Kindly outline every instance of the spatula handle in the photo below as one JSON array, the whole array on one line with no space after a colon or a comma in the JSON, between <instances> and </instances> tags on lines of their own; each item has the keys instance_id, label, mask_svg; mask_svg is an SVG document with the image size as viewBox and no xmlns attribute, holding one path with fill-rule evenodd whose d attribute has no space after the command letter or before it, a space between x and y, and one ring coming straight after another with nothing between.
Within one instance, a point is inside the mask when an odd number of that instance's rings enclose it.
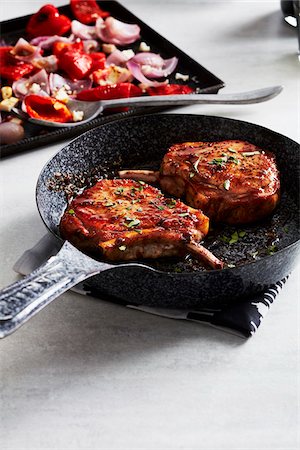
<instances>
[{"instance_id":1,"label":"spatula handle","mask_svg":"<svg viewBox=\"0 0 300 450\"><path fill-rule=\"evenodd\" d=\"M43 265L21 280L7 287L0 291L0 338L6 337L61 294L85 279L104 270L111 268L110 264L102 263L94 260L75 249L70 243L66 242L58 254L52 257Z\"/></svg>"}]
</instances>

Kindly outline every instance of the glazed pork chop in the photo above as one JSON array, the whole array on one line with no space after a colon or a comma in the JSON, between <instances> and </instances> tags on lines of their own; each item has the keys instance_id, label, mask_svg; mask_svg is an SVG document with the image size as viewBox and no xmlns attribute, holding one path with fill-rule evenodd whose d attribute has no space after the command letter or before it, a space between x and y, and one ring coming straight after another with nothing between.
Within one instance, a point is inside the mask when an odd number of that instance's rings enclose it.
<instances>
[{"instance_id":1,"label":"glazed pork chop","mask_svg":"<svg viewBox=\"0 0 300 450\"><path fill-rule=\"evenodd\" d=\"M162 193L154 187L138 181L122 179L103 179L72 200L62 218L60 224L61 235L82 251L110 260L115 261L176 256L184 256L189 252L206 264L216 269L223 266L222 262L200 244L207 233L209 228L209 219L200 211L187 206L180 201L164 197Z\"/></svg>"},{"instance_id":2,"label":"glazed pork chop","mask_svg":"<svg viewBox=\"0 0 300 450\"><path fill-rule=\"evenodd\" d=\"M271 213L278 203L280 186L279 175L274 155L248 142L236 140L227 140L219 142L188 142L172 145L164 157L159 172L136 170L127 170L119 172L120 177L130 178L159 183L163 191L176 197L184 198L188 205L201 210L213 221L234 224L243 224L258 221Z\"/></svg>"}]
</instances>

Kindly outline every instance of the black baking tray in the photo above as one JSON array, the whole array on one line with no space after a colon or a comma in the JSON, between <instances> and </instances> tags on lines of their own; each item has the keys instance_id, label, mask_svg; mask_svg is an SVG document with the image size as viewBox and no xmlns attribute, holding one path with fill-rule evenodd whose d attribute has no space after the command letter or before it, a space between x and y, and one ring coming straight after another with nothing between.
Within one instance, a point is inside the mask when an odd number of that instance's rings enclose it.
<instances>
[{"instance_id":1,"label":"black baking tray","mask_svg":"<svg viewBox=\"0 0 300 450\"><path fill-rule=\"evenodd\" d=\"M138 24L141 29L141 40L146 42L154 53L159 53L165 58L175 56L180 60L175 71L189 75L189 80L183 84L189 85L199 93L217 93L219 89L225 86L224 82L218 78L182 51L151 28L116 1L98 1L99 5L105 10L109 11L114 17L125 22ZM121 119L129 116L133 116L152 112L156 112L166 109L161 107L145 108L131 109L125 112L119 113L105 113L97 118L85 124L76 127L64 128L51 128L34 125L29 123L25 124L25 138L17 143L13 144L5 145L1 147L1 157L9 156L21 152L53 143L65 139L75 137L90 129L108 122ZM24 37L26 25L31 15L25 16L1 22L1 39L10 45L15 44L19 37ZM72 19L73 17L69 4L58 8L61 14L65 14ZM127 47L137 51L140 41L139 41ZM175 80L170 76L170 82L180 83L180 81ZM37 11L42 4L42 3L37 7Z\"/></svg>"}]
</instances>

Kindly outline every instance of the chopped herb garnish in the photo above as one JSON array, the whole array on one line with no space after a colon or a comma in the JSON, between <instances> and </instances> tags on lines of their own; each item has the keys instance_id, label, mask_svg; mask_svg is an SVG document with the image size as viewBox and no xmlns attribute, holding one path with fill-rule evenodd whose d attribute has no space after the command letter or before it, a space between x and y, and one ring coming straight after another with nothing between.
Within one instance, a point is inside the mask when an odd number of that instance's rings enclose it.
<instances>
[{"instance_id":1,"label":"chopped herb garnish","mask_svg":"<svg viewBox=\"0 0 300 450\"><path fill-rule=\"evenodd\" d=\"M187 213L182 213L178 214L178 216L183 217L189 216L189 212L185 212Z\"/></svg>"},{"instance_id":2,"label":"chopped herb garnish","mask_svg":"<svg viewBox=\"0 0 300 450\"><path fill-rule=\"evenodd\" d=\"M268 255L272 255L278 251L278 247L277 249L276 245L271 245L271 246L267 248L267 253Z\"/></svg>"},{"instance_id":3,"label":"chopped herb garnish","mask_svg":"<svg viewBox=\"0 0 300 450\"><path fill-rule=\"evenodd\" d=\"M239 164L239 159L235 157L231 156L228 158L229 163L230 162L232 162L236 164Z\"/></svg>"},{"instance_id":4,"label":"chopped herb garnish","mask_svg":"<svg viewBox=\"0 0 300 450\"><path fill-rule=\"evenodd\" d=\"M126 245L122 245L120 246L119 247L120 252L121 251L125 251L126 249Z\"/></svg>"},{"instance_id":5,"label":"chopped herb garnish","mask_svg":"<svg viewBox=\"0 0 300 450\"><path fill-rule=\"evenodd\" d=\"M287 227L286 225L283 229L284 232L287 233L288 233L289 229L288 225Z\"/></svg>"},{"instance_id":6,"label":"chopped herb garnish","mask_svg":"<svg viewBox=\"0 0 300 450\"><path fill-rule=\"evenodd\" d=\"M116 195L120 195L124 192L124 188L122 187L118 187L115 192Z\"/></svg>"},{"instance_id":7,"label":"chopped herb garnish","mask_svg":"<svg viewBox=\"0 0 300 450\"><path fill-rule=\"evenodd\" d=\"M237 242L238 242L239 238L238 232L234 232L231 236L231 239L229 240L229 244L233 244Z\"/></svg>"},{"instance_id":8,"label":"chopped herb garnish","mask_svg":"<svg viewBox=\"0 0 300 450\"><path fill-rule=\"evenodd\" d=\"M140 207L138 208L137 209L138 212L142 212L144 210Z\"/></svg>"},{"instance_id":9,"label":"chopped herb garnish","mask_svg":"<svg viewBox=\"0 0 300 450\"><path fill-rule=\"evenodd\" d=\"M126 218L127 221L131 221L127 224L125 224L126 227L131 228L136 226L140 224L140 220L138 219L136 219Z\"/></svg>"},{"instance_id":10,"label":"chopped herb garnish","mask_svg":"<svg viewBox=\"0 0 300 450\"><path fill-rule=\"evenodd\" d=\"M238 232L239 237L241 237L241 238L245 236L246 235L246 231L242 231L244 230Z\"/></svg>"},{"instance_id":11,"label":"chopped herb garnish","mask_svg":"<svg viewBox=\"0 0 300 450\"><path fill-rule=\"evenodd\" d=\"M108 203L104 204L105 207L109 207L114 206L114 203L110 202L106 202Z\"/></svg>"},{"instance_id":12,"label":"chopped herb garnish","mask_svg":"<svg viewBox=\"0 0 300 450\"><path fill-rule=\"evenodd\" d=\"M237 151L231 147L228 147L227 150L232 153L237 153Z\"/></svg>"},{"instance_id":13,"label":"chopped herb garnish","mask_svg":"<svg viewBox=\"0 0 300 450\"><path fill-rule=\"evenodd\" d=\"M228 178L226 181L225 179L224 185L223 185L225 190L229 190L230 188L230 181Z\"/></svg>"},{"instance_id":14,"label":"chopped herb garnish","mask_svg":"<svg viewBox=\"0 0 300 450\"><path fill-rule=\"evenodd\" d=\"M167 207L170 207L168 208L173 209L176 205L176 201L174 199L170 199L168 203L166 203Z\"/></svg>"},{"instance_id":15,"label":"chopped herb garnish","mask_svg":"<svg viewBox=\"0 0 300 450\"><path fill-rule=\"evenodd\" d=\"M68 212L69 214L74 215L75 213L76 212L72 209L71 208Z\"/></svg>"},{"instance_id":16,"label":"chopped herb garnish","mask_svg":"<svg viewBox=\"0 0 300 450\"><path fill-rule=\"evenodd\" d=\"M248 157L260 154L260 152L258 151L255 151L251 152L242 152L242 154L244 157Z\"/></svg>"},{"instance_id":17,"label":"chopped herb garnish","mask_svg":"<svg viewBox=\"0 0 300 450\"><path fill-rule=\"evenodd\" d=\"M141 232L142 234L142 230L140 229L135 229L132 231L134 231L140 234Z\"/></svg>"},{"instance_id":18,"label":"chopped herb garnish","mask_svg":"<svg viewBox=\"0 0 300 450\"><path fill-rule=\"evenodd\" d=\"M128 211L132 209L132 208L133 207L130 206L126 207L126 211L127 209Z\"/></svg>"},{"instance_id":19,"label":"chopped herb garnish","mask_svg":"<svg viewBox=\"0 0 300 450\"><path fill-rule=\"evenodd\" d=\"M220 167L223 167L224 165L227 161L227 157L224 157L220 158L215 158L211 161L209 161L209 164L214 165L216 165Z\"/></svg>"},{"instance_id":20,"label":"chopped herb garnish","mask_svg":"<svg viewBox=\"0 0 300 450\"><path fill-rule=\"evenodd\" d=\"M144 182L140 180L138 180L138 183L143 186L145 185L145 182Z\"/></svg>"},{"instance_id":21,"label":"chopped herb garnish","mask_svg":"<svg viewBox=\"0 0 300 450\"><path fill-rule=\"evenodd\" d=\"M194 164L192 164L194 169L196 173L200 173L198 171L198 166L201 160L201 157L199 157Z\"/></svg>"}]
</instances>

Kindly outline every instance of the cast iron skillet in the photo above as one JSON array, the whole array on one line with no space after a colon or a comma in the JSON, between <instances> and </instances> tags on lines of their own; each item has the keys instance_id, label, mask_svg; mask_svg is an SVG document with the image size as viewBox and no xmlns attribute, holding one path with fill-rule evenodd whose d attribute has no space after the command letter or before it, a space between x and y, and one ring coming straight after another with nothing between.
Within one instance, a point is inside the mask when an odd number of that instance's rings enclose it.
<instances>
[{"instance_id":1,"label":"cast iron skillet","mask_svg":"<svg viewBox=\"0 0 300 450\"><path fill-rule=\"evenodd\" d=\"M267 286L285 277L295 266L300 247L298 219L299 193L299 145L288 138L262 127L245 122L219 117L191 115L166 115L160 114L126 119L105 125L87 132L58 152L44 167L38 179L36 192L37 204L42 219L51 232L59 237L59 223L69 198L85 186L93 184L99 176L109 177L114 176L119 168L157 168L165 152L171 144L188 141L209 141L229 139L246 140L275 153L281 175L282 197L279 206L273 215L262 223L236 229L232 227L215 227L203 243L225 261L226 268L222 270L206 270L190 258L183 261L148 261L115 265L100 262L85 255L66 242L57 256L53 257L43 266L24 279L5 289L0 294L0 333L2 337L10 333L55 298L76 284L84 280L85 289L95 295L106 295L126 300L131 303L172 308L212 308L231 303L264 290Z\"/></svg>"}]
</instances>

